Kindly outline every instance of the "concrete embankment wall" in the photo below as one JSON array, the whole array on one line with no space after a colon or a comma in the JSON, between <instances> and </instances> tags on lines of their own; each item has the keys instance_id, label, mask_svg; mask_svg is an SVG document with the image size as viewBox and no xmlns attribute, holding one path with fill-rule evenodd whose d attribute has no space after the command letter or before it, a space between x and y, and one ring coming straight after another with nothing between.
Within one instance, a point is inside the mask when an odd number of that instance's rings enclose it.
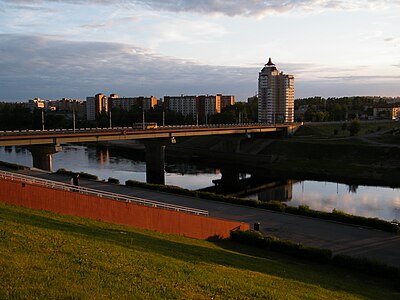
<instances>
[{"instance_id":1,"label":"concrete embankment wall","mask_svg":"<svg viewBox=\"0 0 400 300\"><path fill-rule=\"evenodd\" d=\"M213 236L228 237L231 230L238 229L245 230L249 230L249 224L195 215L163 209L150 207L82 194L75 192L66 191L48 188L10 180L0 179L0 201L5 203L23 206L30 208L46 210L64 214L83 217L102 221L148 229L166 233L175 234L194 238L205 239Z\"/></svg>"}]
</instances>

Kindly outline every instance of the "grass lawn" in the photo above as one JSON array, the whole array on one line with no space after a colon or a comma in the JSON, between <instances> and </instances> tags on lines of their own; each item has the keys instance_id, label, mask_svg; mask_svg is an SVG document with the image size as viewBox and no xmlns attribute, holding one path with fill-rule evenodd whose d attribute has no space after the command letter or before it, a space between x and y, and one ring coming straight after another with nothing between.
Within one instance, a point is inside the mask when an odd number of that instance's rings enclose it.
<instances>
[{"instance_id":1,"label":"grass lawn","mask_svg":"<svg viewBox=\"0 0 400 300\"><path fill-rule=\"evenodd\" d=\"M336 124L326 123L328 124L320 123L315 124L311 123L306 123L296 134L296 136L311 136L317 138L334 138L349 137L349 131L343 131L341 127L343 123L347 123L348 126L351 121L343 122ZM365 122L360 123L361 126L360 131L357 136L375 132L383 132L391 129L395 127L398 127L398 123L388 120L381 120L383 121ZM335 128L337 130L337 134L335 136L334 132Z\"/></svg>"},{"instance_id":2,"label":"grass lawn","mask_svg":"<svg viewBox=\"0 0 400 300\"><path fill-rule=\"evenodd\" d=\"M208 242L105 223L96 221L7 205L0 203L0 298L31 299L77 298L92 299L106 298L127 299L156 299L160 298L197 299L240 299L244 298L287 299L400 299L400 293L394 290L391 283L381 279L370 277L325 265L315 264L245 246L235 244L228 241Z\"/></svg>"}]
</instances>

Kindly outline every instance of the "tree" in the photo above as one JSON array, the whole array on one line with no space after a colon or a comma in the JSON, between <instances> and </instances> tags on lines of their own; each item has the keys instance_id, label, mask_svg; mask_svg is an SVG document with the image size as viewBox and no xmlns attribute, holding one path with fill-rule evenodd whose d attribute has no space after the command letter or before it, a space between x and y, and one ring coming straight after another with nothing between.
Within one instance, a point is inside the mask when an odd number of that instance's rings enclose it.
<instances>
[{"instance_id":1,"label":"tree","mask_svg":"<svg viewBox=\"0 0 400 300\"><path fill-rule=\"evenodd\" d=\"M343 123L341 126L341 128L344 134L344 130L345 132L347 129L347 123Z\"/></svg>"},{"instance_id":2,"label":"tree","mask_svg":"<svg viewBox=\"0 0 400 300\"><path fill-rule=\"evenodd\" d=\"M355 119L349 124L348 129L349 131L351 136L353 136L357 134L360 130L361 128L360 121L357 119Z\"/></svg>"}]
</instances>

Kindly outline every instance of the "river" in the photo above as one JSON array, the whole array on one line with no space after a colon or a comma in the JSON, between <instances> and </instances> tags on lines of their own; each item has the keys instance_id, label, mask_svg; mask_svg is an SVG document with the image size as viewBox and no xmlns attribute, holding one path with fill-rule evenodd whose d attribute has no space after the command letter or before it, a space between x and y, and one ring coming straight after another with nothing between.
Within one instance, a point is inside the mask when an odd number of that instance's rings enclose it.
<instances>
[{"instance_id":1,"label":"river","mask_svg":"<svg viewBox=\"0 0 400 300\"><path fill-rule=\"evenodd\" d=\"M306 205L313 209L324 211L340 210L351 214L369 217L375 217L386 220L400 220L400 190L386 187L366 186L361 185L355 186L331 182L287 180L273 181L265 179L253 193L251 188L246 192L242 192L242 197L264 201L273 200L281 201L293 206ZM146 182L146 169L143 156L133 151L130 155L120 153L114 149L105 146L85 145L63 145L63 151L53 155L53 166L54 170L61 168L73 171L81 171L97 175L101 179L106 180L110 177L119 179L122 184L128 179ZM190 189L203 189L214 185L212 181L221 179L221 172L218 168L190 163L166 162L165 182L169 185L174 185ZM32 158L30 152L24 148L12 147L0 147L0 161L4 161L32 167ZM244 179L250 176L241 174Z\"/></svg>"}]
</instances>

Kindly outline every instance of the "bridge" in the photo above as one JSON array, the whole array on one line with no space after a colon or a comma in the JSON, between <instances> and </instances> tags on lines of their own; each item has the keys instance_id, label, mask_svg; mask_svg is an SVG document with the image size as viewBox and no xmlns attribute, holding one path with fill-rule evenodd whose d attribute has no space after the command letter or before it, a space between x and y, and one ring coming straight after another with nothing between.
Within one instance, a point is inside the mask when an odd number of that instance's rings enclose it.
<instances>
[{"instance_id":1,"label":"bridge","mask_svg":"<svg viewBox=\"0 0 400 300\"><path fill-rule=\"evenodd\" d=\"M147 182L164 183L164 176L165 148L167 144L176 143L176 138L185 137L215 135L245 135L249 138L257 134L274 132L285 136L293 134L302 124L300 123L292 123L288 124L229 124L193 126L194 125L170 126L165 126L149 129L136 129L128 127L98 128L40 130L0 131L0 146L22 146L27 148L32 154L34 167L50 171L52 170L52 154L62 151L61 144L66 143L101 142L110 141L139 140L145 145L146 151L146 170Z\"/></svg>"}]
</instances>

